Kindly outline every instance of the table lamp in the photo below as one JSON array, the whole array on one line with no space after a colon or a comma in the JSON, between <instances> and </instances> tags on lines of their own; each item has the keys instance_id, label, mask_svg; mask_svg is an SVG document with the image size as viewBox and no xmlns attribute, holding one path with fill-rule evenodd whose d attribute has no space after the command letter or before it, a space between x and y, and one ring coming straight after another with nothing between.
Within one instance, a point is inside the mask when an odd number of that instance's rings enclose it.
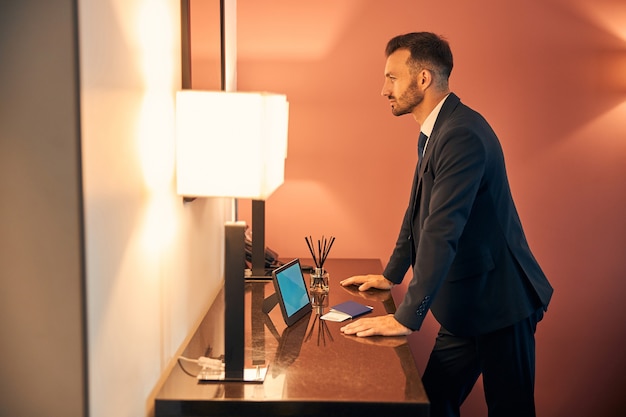
<instances>
[{"instance_id":1,"label":"table lamp","mask_svg":"<svg viewBox=\"0 0 626 417\"><path fill-rule=\"evenodd\" d=\"M265 277L264 202L284 181L284 167L287 150L288 104L285 96L280 94L218 91L184 90L176 93L176 128L177 194L186 197L227 197L252 199L252 275ZM245 247L244 242L245 224L241 222L228 222L225 226L225 291L226 318L225 333L225 380L250 380L244 373L244 291ZM253 381L258 379L258 373L253 373L250 377Z\"/></svg>"}]
</instances>

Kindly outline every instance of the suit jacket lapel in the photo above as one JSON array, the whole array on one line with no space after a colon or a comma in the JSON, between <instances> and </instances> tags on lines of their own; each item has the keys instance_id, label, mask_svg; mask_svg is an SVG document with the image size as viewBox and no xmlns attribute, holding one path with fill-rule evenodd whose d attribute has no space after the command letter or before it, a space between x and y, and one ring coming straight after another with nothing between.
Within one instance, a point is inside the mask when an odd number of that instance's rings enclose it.
<instances>
[{"instance_id":1,"label":"suit jacket lapel","mask_svg":"<svg viewBox=\"0 0 626 417\"><path fill-rule=\"evenodd\" d=\"M460 98L451 92L445 101L440 111L428 141L419 172L416 172L416 184L414 178L414 190L412 190L413 202L413 217L414 218L420 202L422 178L427 166L435 144L438 138L438 135L440 128L445 122L456 107L460 102Z\"/></svg>"}]
</instances>

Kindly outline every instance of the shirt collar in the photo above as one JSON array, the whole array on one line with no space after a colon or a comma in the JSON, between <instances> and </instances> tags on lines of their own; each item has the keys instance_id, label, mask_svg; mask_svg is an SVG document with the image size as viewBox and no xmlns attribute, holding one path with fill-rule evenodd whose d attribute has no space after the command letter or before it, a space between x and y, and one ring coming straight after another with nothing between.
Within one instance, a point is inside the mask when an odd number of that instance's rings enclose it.
<instances>
[{"instance_id":1,"label":"shirt collar","mask_svg":"<svg viewBox=\"0 0 626 417\"><path fill-rule=\"evenodd\" d=\"M449 95L449 92L435 107L430 113L424 121L421 127L420 131L426 135L430 139L436 120L441 109L445 101Z\"/></svg>"}]
</instances>

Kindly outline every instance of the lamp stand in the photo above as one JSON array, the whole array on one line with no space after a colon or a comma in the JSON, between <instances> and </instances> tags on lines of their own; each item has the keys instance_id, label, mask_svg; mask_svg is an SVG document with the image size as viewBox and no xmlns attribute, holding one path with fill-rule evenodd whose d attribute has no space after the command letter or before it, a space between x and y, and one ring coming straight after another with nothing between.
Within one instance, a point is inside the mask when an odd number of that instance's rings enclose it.
<instances>
[{"instance_id":1,"label":"lamp stand","mask_svg":"<svg viewBox=\"0 0 626 417\"><path fill-rule=\"evenodd\" d=\"M225 372L203 372L198 376L199 382L210 382L231 381L263 383L267 372L267 366L263 367L259 366L247 369L244 368L245 334L245 282L244 278L245 268L244 258L245 254L245 222L227 222L225 226L225 281L224 285L225 303L224 359L225 365Z\"/></svg>"},{"instance_id":2,"label":"lamp stand","mask_svg":"<svg viewBox=\"0 0 626 417\"><path fill-rule=\"evenodd\" d=\"M271 279L271 276L267 275L267 271L265 267L265 201L253 199L252 202L252 237L251 276L245 277L248 279Z\"/></svg>"}]
</instances>

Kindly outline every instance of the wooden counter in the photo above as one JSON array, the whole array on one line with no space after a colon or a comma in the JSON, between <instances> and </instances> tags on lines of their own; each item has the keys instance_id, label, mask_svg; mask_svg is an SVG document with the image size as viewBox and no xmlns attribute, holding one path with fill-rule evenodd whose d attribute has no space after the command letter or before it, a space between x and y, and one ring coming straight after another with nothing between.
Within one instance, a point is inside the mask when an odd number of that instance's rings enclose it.
<instances>
[{"instance_id":1,"label":"wooden counter","mask_svg":"<svg viewBox=\"0 0 626 417\"><path fill-rule=\"evenodd\" d=\"M372 259L329 259L325 265L330 274L330 289L327 306L314 309L313 313L287 329L277 306L267 315L260 310L263 299L274 292L272 282L259 281L246 283L246 366L269 366L265 381L261 383L222 382L199 383L195 377L200 369L196 364L182 362L174 368L156 397L155 417L192 416L377 416L427 416L429 407L427 398L405 337L383 337L361 338L343 335L339 329L344 324L319 320L318 313L327 311L328 307L350 299L375 307L370 316L387 314L396 310L389 291L371 290L364 293L341 287L339 281L355 274L378 273L383 270L380 261ZM200 356L219 357L223 352L224 306L221 292L182 355L194 359ZM301 263L310 265L312 261L303 259Z\"/></svg>"}]
</instances>

